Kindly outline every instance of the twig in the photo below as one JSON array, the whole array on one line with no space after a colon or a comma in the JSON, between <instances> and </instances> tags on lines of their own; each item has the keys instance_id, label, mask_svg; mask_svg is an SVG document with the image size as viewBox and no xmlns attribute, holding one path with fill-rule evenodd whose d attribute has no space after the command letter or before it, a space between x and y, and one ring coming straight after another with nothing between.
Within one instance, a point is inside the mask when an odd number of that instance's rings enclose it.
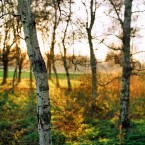
<instances>
[{"instance_id":1,"label":"twig","mask_svg":"<svg viewBox=\"0 0 145 145\"><path fill-rule=\"evenodd\" d=\"M145 12L145 10L141 10L143 11L135 11L131 13L136 13Z\"/></svg>"},{"instance_id":2,"label":"twig","mask_svg":"<svg viewBox=\"0 0 145 145\"><path fill-rule=\"evenodd\" d=\"M107 45L104 41L103 39L100 43L102 43L110 49L115 50L123 50L121 48L117 48Z\"/></svg>"},{"instance_id":3,"label":"twig","mask_svg":"<svg viewBox=\"0 0 145 145\"><path fill-rule=\"evenodd\" d=\"M7 15L12 15L14 17L20 16L20 15L12 13L8 12L10 13L6 13L0 16L0 18L1 18Z\"/></svg>"},{"instance_id":4,"label":"twig","mask_svg":"<svg viewBox=\"0 0 145 145\"><path fill-rule=\"evenodd\" d=\"M104 84L98 83L99 86L105 86L109 84L114 81L114 80L119 79L122 77L120 76L115 78L114 78L108 82Z\"/></svg>"},{"instance_id":5,"label":"twig","mask_svg":"<svg viewBox=\"0 0 145 145\"><path fill-rule=\"evenodd\" d=\"M123 22L119 15L119 13L115 5L112 0L109 0L115 11L119 21L122 27L123 27Z\"/></svg>"}]
</instances>

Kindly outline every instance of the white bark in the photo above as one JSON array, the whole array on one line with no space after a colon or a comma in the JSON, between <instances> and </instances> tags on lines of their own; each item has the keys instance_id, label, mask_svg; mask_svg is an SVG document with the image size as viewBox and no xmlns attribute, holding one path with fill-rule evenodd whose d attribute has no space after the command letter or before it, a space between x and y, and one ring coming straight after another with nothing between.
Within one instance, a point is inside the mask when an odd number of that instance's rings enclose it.
<instances>
[{"instance_id":1,"label":"white bark","mask_svg":"<svg viewBox=\"0 0 145 145\"><path fill-rule=\"evenodd\" d=\"M128 128L130 125L129 113L129 109L130 91L130 77L132 69L131 67L130 58L130 43L131 25L131 19L132 1L134 0L126 0L124 1L125 7L124 17L123 30L123 46L122 55L123 53L122 60L123 67L122 80L122 91L120 103L120 123L123 129L124 128Z\"/></svg>"},{"instance_id":2,"label":"white bark","mask_svg":"<svg viewBox=\"0 0 145 145\"><path fill-rule=\"evenodd\" d=\"M26 41L29 58L31 63L36 81L36 85L37 91L36 89L38 100L38 107L37 111L38 123L39 143L41 145L50 145L52 144L51 137L51 127L50 122L51 118L50 105L49 92L47 72L45 64L41 54L39 46L36 32L35 21L30 8L30 0L18 0L18 11L21 17L24 32L25 36L25 41Z\"/></svg>"}]
</instances>

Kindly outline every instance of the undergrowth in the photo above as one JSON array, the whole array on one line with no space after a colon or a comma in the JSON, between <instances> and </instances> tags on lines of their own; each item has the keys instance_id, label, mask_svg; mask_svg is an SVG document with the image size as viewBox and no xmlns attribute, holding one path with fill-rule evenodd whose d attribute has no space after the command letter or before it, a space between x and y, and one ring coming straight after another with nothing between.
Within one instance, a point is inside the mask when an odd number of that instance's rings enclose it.
<instances>
[{"instance_id":1,"label":"undergrowth","mask_svg":"<svg viewBox=\"0 0 145 145\"><path fill-rule=\"evenodd\" d=\"M92 106L91 99L91 91L90 78L86 76L85 77L88 81L83 80L84 76L79 80L79 84L71 91L67 91L66 87L59 88L51 87L51 81L50 84L50 91L52 115L52 140L54 145L145 145L145 110L144 105L145 101L145 97L143 85L144 82L137 77L133 77L131 81L136 82L131 84L131 103L130 109L131 125L130 129L124 132L118 125L119 108L120 84L121 80L116 80L110 84L106 86L98 88L98 97L96 101L95 105ZM0 92L0 145L38 145L37 120L37 111L37 97L34 91L30 91L28 82L24 80L16 87L15 94L11 93L10 88L10 83L8 82L7 86L0 86L1 91Z\"/></svg>"}]
</instances>

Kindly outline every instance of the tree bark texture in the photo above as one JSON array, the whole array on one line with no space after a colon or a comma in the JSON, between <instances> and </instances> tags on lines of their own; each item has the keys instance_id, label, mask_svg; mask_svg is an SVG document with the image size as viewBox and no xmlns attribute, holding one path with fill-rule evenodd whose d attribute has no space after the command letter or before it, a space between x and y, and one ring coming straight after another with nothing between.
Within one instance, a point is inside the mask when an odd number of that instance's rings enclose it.
<instances>
[{"instance_id":1,"label":"tree bark texture","mask_svg":"<svg viewBox=\"0 0 145 145\"><path fill-rule=\"evenodd\" d=\"M18 11L21 17L25 38L26 43L27 45L27 49L31 65L32 65L33 71L35 77L36 83L36 89L38 100L38 106L37 111L38 123L39 143L41 145L50 145L52 144L51 135L51 127L50 122L51 118L50 105L50 101L49 94L48 89L49 91L48 83L48 79L46 67L44 61L40 52L36 31L35 21L32 13L30 7L30 0L18 0Z\"/></svg>"},{"instance_id":2,"label":"tree bark texture","mask_svg":"<svg viewBox=\"0 0 145 145\"><path fill-rule=\"evenodd\" d=\"M131 26L131 19L132 1L134 0L126 0L124 1L125 7L124 17L123 32L123 42L122 59L123 68L122 77L122 90L120 102L120 124L122 128L128 128L130 126L129 109L130 91L130 77L132 69L130 61L130 44Z\"/></svg>"},{"instance_id":3,"label":"tree bark texture","mask_svg":"<svg viewBox=\"0 0 145 145\"><path fill-rule=\"evenodd\" d=\"M97 75L96 64L97 66L96 62L96 58L94 52L93 44L92 39L92 31L95 20L96 8L95 4L96 6L96 4L94 0L91 0L90 3L90 22L87 22L86 27L87 34L88 36L88 40L90 51L90 62L91 66L92 82L92 101L93 101L92 103L94 104L96 100L97 94ZM95 6L95 10L94 8Z\"/></svg>"}]
</instances>

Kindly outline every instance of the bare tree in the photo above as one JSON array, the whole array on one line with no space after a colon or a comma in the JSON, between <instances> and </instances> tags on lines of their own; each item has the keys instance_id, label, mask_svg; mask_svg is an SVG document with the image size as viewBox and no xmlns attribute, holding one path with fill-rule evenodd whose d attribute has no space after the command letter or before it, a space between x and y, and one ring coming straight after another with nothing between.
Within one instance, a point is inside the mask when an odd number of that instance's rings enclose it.
<instances>
[{"instance_id":1,"label":"bare tree","mask_svg":"<svg viewBox=\"0 0 145 145\"><path fill-rule=\"evenodd\" d=\"M69 25L71 18L71 12L72 14L71 8L72 0L69 0L69 14L67 16L66 24L64 32L62 41L63 49L63 53L62 58L64 66L66 72L67 82L69 92L71 90L72 90L71 82L70 79L69 66L67 62L67 53L66 42L66 38Z\"/></svg>"},{"instance_id":2,"label":"bare tree","mask_svg":"<svg viewBox=\"0 0 145 145\"><path fill-rule=\"evenodd\" d=\"M92 104L95 104L97 96L97 66L96 68L97 63L94 51L93 40L92 36L92 32L95 21L97 6L97 4L96 0L90 0L89 3L90 1L89 6L90 7L88 12L87 5L84 1L83 4L85 7L87 16L86 29L88 40L90 51L90 60L92 80Z\"/></svg>"},{"instance_id":3,"label":"bare tree","mask_svg":"<svg viewBox=\"0 0 145 145\"><path fill-rule=\"evenodd\" d=\"M49 68L50 66L49 70L51 69L51 65L52 63L52 67L55 75L56 81L56 87L57 87L61 86L59 84L59 80L55 64L55 56L54 52L56 40L56 30L60 20L60 17L58 17L58 4L55 0L53 3L54 5L54 9L55 13L54 18L54 23L52 37L51 45L50 50L49 58L47 58L51 60L48 60L50 65ZM51 76L51 70L49 73L49 76Z\"/></svg>"}]
</instances>

